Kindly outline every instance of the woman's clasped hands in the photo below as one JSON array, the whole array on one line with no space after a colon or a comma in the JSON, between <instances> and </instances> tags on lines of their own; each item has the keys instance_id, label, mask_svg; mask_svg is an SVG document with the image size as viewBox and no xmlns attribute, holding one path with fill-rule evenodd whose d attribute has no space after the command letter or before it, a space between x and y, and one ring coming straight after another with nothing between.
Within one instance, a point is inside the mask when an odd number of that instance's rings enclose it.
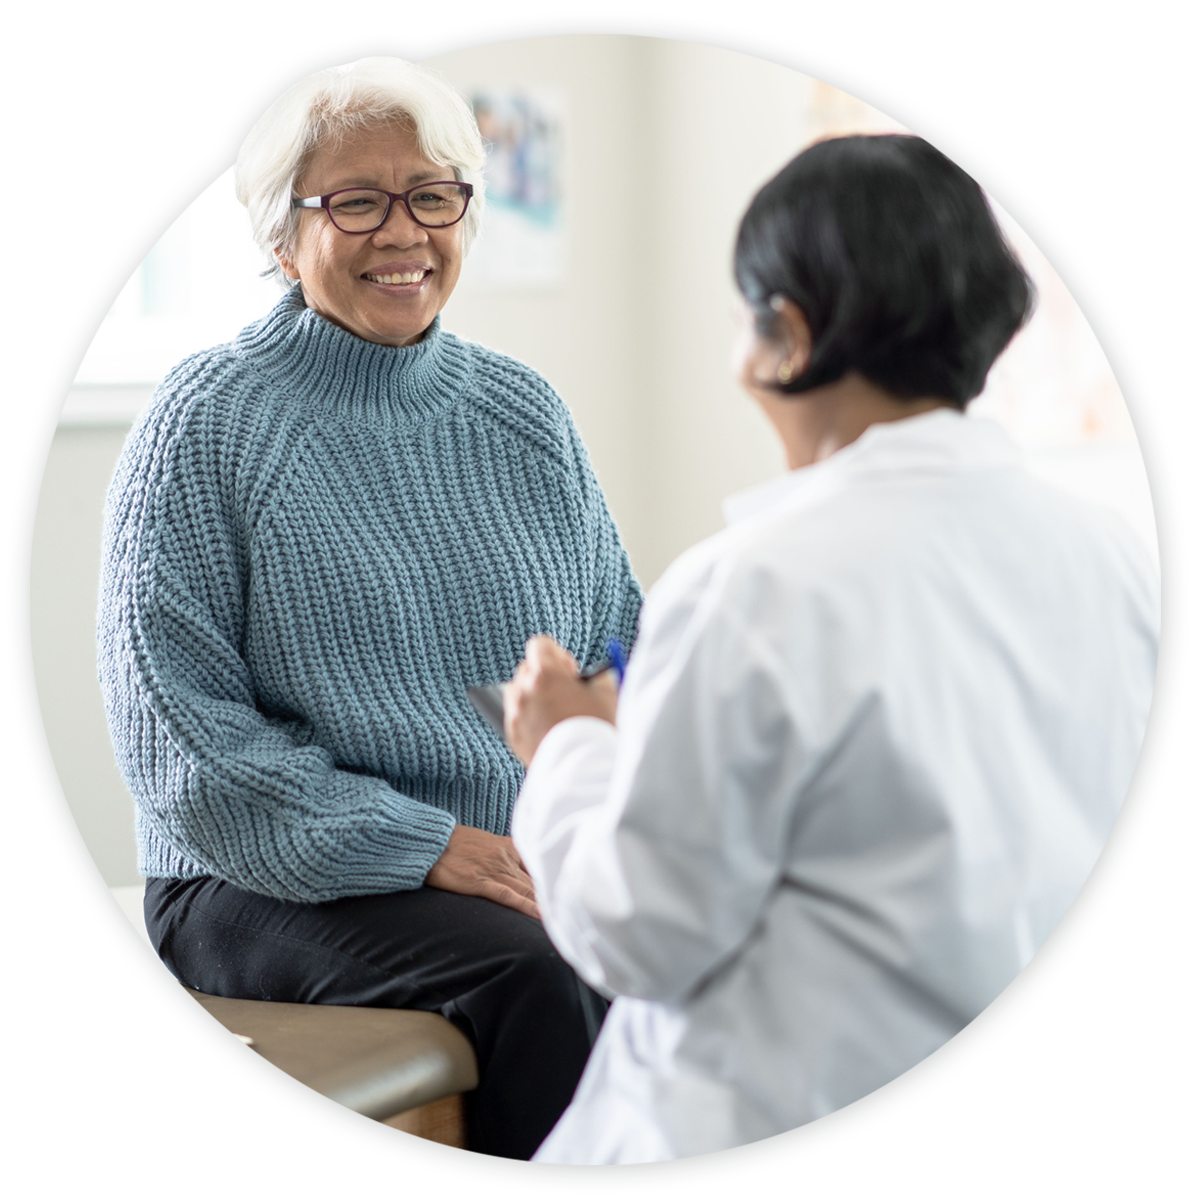
<instances>
[{"instance_id":1,"label":"woman's clasped hands","mask_svg":"<svg viewBox=\"0 0 1200 1200\"><path fill-rule=\"evenodd\" d=\"M464 895L478 896L509 907L535 919L540 919L533 884L510 837L493 834L471 826L458 824L453 829L445 849L428 873L425 881L429 886Z\"/></svg>"}]
</instances>

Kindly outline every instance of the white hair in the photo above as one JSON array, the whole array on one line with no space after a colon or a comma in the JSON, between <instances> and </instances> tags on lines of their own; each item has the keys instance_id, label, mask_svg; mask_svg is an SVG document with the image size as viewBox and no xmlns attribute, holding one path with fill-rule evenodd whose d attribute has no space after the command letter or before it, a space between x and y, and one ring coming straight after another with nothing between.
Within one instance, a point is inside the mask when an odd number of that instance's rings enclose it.
<instances>
[{"instance_id":1,"label":"white hair","mask_svg":"<svg viewBox=\"0 0 1200 1200\"><path fill-rule=\"evenodd\" d=\"M400 121L412 126L421 155L437 165L452 168L456 179L473 185L474 191L464 219L464 252L479 232L484 206L484 146L469 104L434 70L395 58L375 57L323 70L301 80L276 100L253 127L239 151L235 174L237 198L248 210L255 240L269 261L268 275L287 287L295 283L283 274L275 253L293 253L299 214L292 206L296 186L314 150L352 132Z\"/></svg>"}]
</instances>

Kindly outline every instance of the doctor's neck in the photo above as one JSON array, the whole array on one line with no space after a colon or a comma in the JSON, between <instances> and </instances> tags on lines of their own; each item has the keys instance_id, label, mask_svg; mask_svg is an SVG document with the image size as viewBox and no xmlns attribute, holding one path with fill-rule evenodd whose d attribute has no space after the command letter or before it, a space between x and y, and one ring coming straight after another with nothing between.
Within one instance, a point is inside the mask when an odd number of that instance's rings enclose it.
<instances>
[{"instance_id":1,"label":"doctor's neck","mask_svg":"<svg viewBox=\"0 0 1200 1200\"><path fill-rule=\"evenodd\" d=\"M789 471L822 461L854 441L871 425L904 419L942 407L955 407L947 401L932 396L902 401L854 372L850 372L837 382L794 395L756 389L755 396L782 442Z\"/></svg>"}]
</instances>

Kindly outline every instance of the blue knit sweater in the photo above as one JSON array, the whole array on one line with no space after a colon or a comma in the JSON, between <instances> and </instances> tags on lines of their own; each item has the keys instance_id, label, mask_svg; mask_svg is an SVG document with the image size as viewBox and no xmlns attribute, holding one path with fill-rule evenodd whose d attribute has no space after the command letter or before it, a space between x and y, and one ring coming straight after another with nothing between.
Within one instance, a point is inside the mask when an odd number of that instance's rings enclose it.
<instances>
[{"instance_id":1,"label":"blue knit sweater","mask_svg":"<svg viewBox=\"0 0 1200 1200\"><path fill-rule=\"evenodd\" d=\"M523 773L519 763L468 703L465 687L510 678L530 634L548 632L585 664L601 657L608 637L631 643L642 597L571 418L550 385L524 365L433 327L418 345L396 349L361 340L306 309L298 288L230 344L190 357L169 375L130 435L108 495L98 629L100 676L117 761L136 802L140 871L158 877L216 876L260 893L306 902L420 886L457 822L505 834Z\"/></svg>"}]
</instances>

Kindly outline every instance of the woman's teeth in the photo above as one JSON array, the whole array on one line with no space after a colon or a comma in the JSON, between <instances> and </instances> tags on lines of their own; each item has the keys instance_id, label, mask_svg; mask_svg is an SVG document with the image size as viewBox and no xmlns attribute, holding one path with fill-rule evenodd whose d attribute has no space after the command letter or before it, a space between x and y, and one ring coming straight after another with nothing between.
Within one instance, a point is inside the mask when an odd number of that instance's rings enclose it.
<instances>
[{"instance_id":1,"label":"woman's teeth","mask_svg":"<svg viewBox=\"0 0 1200 1200\"><path fill-rule=\"evenodd\" d=\"M370 281L383 284L406 284L419 282L427 273L426 269L416 272L394 273L387 275L372 274L368 273L364 276Z\"/></svg>"}]
</instances>

